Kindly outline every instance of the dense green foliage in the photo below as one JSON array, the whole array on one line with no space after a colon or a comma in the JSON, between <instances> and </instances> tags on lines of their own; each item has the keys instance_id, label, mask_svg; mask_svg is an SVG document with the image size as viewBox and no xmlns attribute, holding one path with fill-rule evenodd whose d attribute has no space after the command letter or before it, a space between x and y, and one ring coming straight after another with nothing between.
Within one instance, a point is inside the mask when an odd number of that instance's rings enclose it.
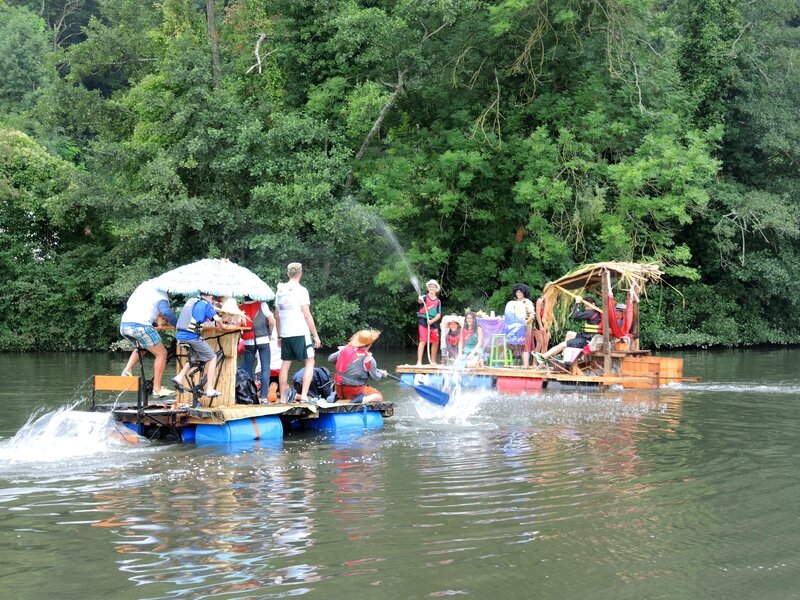
<instances>
[{"instance_id":1,"label":"dense green foliage","mask_svg":"<svg viewBox=\"0 0 800 600\"><path fill-rule=\"evenodd\" d=\"M363 324L383 328L386 341L407 342L413 333L416 302L410 275L441 280L446 312L469 308L501 311L516 280L538 288L580 263L607 260L659 261L668 275L643 306L643 341L659 345L800 343L800 130L796 100L800 94L800 0L671 0L297 0L213 2L216 28L209 28L206 2L195 0L0 1L0 258L0 350L104 349L117 338L118 313L137 283L176 265L207 257L229 257L276 284L289 261L302 261L323 343L334 346ZM391 244L387 228L399 238L405 257Z\"/></svg>"}]
</instances>

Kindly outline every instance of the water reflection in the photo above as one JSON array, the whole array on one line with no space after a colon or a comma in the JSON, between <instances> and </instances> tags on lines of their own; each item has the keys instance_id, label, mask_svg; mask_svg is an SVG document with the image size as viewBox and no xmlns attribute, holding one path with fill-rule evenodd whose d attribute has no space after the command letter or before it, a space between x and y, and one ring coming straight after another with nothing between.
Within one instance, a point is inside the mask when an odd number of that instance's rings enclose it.
<instances>
[{"instance_id":1,"label":"water reflection","mask_svg":"<svg viewBox=\"0 0 800 600\"><path fill-rule=\"evenodd\" d=\"M415 399L406 390L387 388L398 402L397 415L384 429L347 436L293 433L276 445L207 446L146 444L121 450L98 447L97 453L48 464L29 461L22 467L0 466L0 528L8 571L0 576L9 597L59 594L59 588L98 590L116 598L223 597L344 597L419 598L458 595L477 597L659 597L667 589L672 597L754 597L759 589L773 590L772 597L787 597L799 582L791 557L800 553L800 530L791 508L800 487L793 442L800 434L800 412L789 394L756 389L746 392L744 383L734 392L685 386L660 391L543 393L515 396L484 392L469 398L471 411L455 415L442 411L419 414Z\"/></svg>"}]
</instances>

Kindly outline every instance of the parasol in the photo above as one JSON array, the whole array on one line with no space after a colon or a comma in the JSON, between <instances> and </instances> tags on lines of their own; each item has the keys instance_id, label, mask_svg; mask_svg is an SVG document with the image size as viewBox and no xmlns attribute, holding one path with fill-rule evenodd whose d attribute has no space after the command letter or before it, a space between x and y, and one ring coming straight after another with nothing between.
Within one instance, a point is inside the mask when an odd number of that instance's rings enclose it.
<instances>
[{"instance_id":1,"label":"parasol","mask_svg":"<svg viewBox=\"0 0 800 600\"><path fill-rule=\"evenodd\" d=\"M161 291L186 295L191 295L203 292L219 296L231 297L236 296L248 296L254 300L267 301L274 299L274 293L270 287L251 271L226 259L203 259L168 271L152 280L153 285Z\"/></svg>"}]
</instances>

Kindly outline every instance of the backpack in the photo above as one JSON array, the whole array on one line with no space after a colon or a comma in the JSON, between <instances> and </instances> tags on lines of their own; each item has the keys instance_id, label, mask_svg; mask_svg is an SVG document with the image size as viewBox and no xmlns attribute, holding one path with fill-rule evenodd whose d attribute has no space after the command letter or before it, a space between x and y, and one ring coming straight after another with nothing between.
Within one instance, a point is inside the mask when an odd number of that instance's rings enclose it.
<instances>
[{"instance_id":1,"label":"backpack","mask_svg":"<svg viewBox=\"0 0 800 600\"><path fill-rule=\"evenodd\" d=\"M309 396L317 398L328 398L334 389L334 383L327 368L323 367L315 367L311 384L309 388ZM303 366L294 376L293 381L295 390L300 393L302 389L302 380L305 369Z\"/></svg>"},{"instance_id":2,"label":"backpack","mask_svg":"<svg viewBox=\"0 0 800 600\"><path fill-rule=\"evenodd\" d=\"M238 368L236 372L235 391L235 404L259 404L257 387L254 381L250 377L248 373L242 368Z\"/></svg>"}]
</instances>

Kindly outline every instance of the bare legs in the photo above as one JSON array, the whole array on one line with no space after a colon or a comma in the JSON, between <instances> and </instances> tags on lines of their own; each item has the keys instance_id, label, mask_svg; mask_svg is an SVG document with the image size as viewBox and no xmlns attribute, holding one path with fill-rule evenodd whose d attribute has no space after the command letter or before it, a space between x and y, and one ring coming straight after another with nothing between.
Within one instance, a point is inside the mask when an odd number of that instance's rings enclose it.
<instances>
[{"instance_id":1,"label":"bare legs","mask_svg":"<svg viewBox=\"0 0 800 600\"><path fill-rule=\"evenodd\" d=\"M145 349L154 356L153 376L153 392L160 393L162 386L162 379L166 367L167 357L167 350L163 343ZM134 368L139 361L139 352L135 350L131 354L124 370L132 373Z\"/></svg>"},{"instance_id":2,"label":"bare legs","mask_svg":"<svg viewBox=\"0 0 800 600\"><path fill-rule=\"evenodd\" d=\"M214 358L206 362L204 371L206 376L206 386L204 391L207 393L215 391L214 388L214 384L216 376L217 362L217 358L215 354ZM183 382L191 366L189 360L187 359L178 375L173 378L173 382L182 385Z\"/></svg>"},{"instance_id":3,"label":"bare legs","mask_svg":"<svg viewBox=\"0 0 800 600\"><path fill-rule=\"evenodd\" d=\"M303 399L307 399L311 383L313 379L314 372L315 358L305 358L304 365L305 369L303 375L301 392L299 396ZM292 361L283 360L281 366L279 377L279 401L286 402L286 392L289 387L288 380L288 376Z\"/></svg>"},{"instance_id":4,"label":"bare legs","mask_svg":"<svg viewBox=\"0 0 800 600\"><path fill-rule=\"evenodd\" d=\"M432 365L438 364L437 360L438 354L439 342L433 343L433 341L430 345L430 360ZM421 341L418 346L418 356L417 365L422 365L423 358L425 353L427 342Z\"/></svg>"}]
</instances>

